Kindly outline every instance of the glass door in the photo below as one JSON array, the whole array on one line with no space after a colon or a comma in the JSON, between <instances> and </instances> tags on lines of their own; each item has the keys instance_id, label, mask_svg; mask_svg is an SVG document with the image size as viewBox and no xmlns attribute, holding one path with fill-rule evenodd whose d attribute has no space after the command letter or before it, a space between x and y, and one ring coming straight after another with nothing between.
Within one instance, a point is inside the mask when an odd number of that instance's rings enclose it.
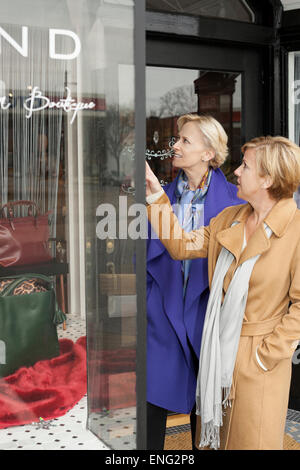
<instances>
[{"instance_id":1,"label":"glass door","mask_svg":"<svg viewBox=\"0 0 300 470\"><path fill-rule=\"evenodd\" d=\"M85 255L88 355L88 428L112 449L131 450L142 447L143 429L141 415L144 402L141 391L143 384L142 374L137 374L139 361L143 362L143 355L138 354L138 298L143 295L135 283L144 282L135 274L143 264L141 253L137 247L139 236L132 228L134 208L140 184L143 191L144 161L142 159L142 172L139 183L136 178L136 163L135 154L137 149L135 84L137 80L135 58L135 15L143 11L143 4L137 6L133 0L117 1L96 2L99 21L95 26L95 40L100 41L101 53L96 54L100 62L91 69L84 67L87 80L90 75L99 101L102 105L101 110L89 121L83 123L84 178L83 185L85 228ZM141 320L146 310L139 311ZM135 259L139 259L140 266L136 267Z\"/></svg>"},{"instance_id":2,"label":"glass door","mask_svg":"<svg viewBox=\"0 0 300 470\"><path fill-rule=\"evenodd\" d=\"M264 134L265 129L264 102L264 85L262 76L263 64L263 54L254 48L224 47L200 43L153 37L148 38L146 55L148 63L146 77L147 91L146 95L147 121L147 150L146 157L161 179L163 184L171 181L176 176L171 167L170 149L177 133L176 121L179 116L186 113L210 114L222 124L228 136L230 153L222 169L229 181L235 182L233 172L240 162L240 147L246 141L256 136Z\"/></svg>"},{"instance_id":3,"label":"glass door","mask_svg":"<svg viewBox=\"0 0 300 470\"><path fill-rule=\"evenodd\" d=\"M200 113L210 114L222 124L229 138L230 155L224 164L222 170L230 181L234 181L233 170L238 166L240 158L242 115L242 74L238 72L222 72L206 70L171 68L164 67L148 66L146 72L147 94L147 107L146 111L147 123L147 144L146 157L152 167L159 176L163 185L171 182L176 176L176 170L172 167L171 158L171 149L177 135L177 120L180 115L191 113Z\"/></svg>"},{"instance_id":4,"label":"glass door","mask_svg":"<svg viewBox=\"0 0 300 470\"><path fill-rule=\"evenodd\" d=\"M241 163L241 144L254 137L264 134L264 109L264 85L262 80L263 58L260 52L253 48L244 49L226 46L212 45L180 39L153 36L149 34L147 42L146 97L146 126L147 136L146 159L163 186L175 180L177 172L172 164L172 148L178 134L177 123L179 116L192 113L210 115L220 122L228 135L229 154L221 169L229 182L236 184L236 179L233 172Z\"/></svg>"},{"instance_id":5,"label":"glass door","mask_svg":"<svg viewBox=\"0 0 300 470\"><path fill-rule=\"evenodd\" d=\"M288 96L289 138L298 145L300 144L300 51L289 52L289 77ZM294 353L292 360L292 373L289 404L289 409L300 411L300 342ZM294 198L299 209L300 206L300 186L294 194Z\"/></svg>"}]
</instances>

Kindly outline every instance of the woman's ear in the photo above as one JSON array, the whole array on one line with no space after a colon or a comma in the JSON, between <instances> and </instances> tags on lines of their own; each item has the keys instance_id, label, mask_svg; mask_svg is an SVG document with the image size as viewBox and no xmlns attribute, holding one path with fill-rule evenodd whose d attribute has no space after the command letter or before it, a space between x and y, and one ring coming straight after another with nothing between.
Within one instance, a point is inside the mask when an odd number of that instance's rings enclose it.
<instances>
[{"instance_id":1,"label":"woman's ear","mask_svg":"<svg viewBox=\"0 0 300 470\"><path fill-rule=\"evenodd\" d=\"M273 178L272 180L271 176L268 175L264 177L264 180L261 187L263 188L261 189L267 189L271 187L273 183Z\"/></svg>"},{"instance_id":2,"label":"woman's ear","mask_svg":"<svg viewBox=\"0 0 300 470\"><path fill-rule=\"evenodd\" d=\"M215 157L215 153L214 150L210 149L205 150L202 154L202 161L204 162L208 162L214 158Z\"/></svg>"}]
</instances>

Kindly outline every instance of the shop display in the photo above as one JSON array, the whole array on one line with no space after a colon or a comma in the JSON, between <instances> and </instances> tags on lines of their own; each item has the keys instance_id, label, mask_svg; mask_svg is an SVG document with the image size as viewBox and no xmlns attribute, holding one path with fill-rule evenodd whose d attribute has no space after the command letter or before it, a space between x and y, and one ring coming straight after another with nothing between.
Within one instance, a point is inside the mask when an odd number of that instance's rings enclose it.
<instances>
[{"instance_id":1,"label":"shop display","mask_svg":"<svg viewBox=\"0 0 300 470\"><path fill-rule=\"evenodd\" d=\"M86 359L86 337L82 336L75 343L68 338L59 339L60 355L52 359L40 361L28 368L22 367L14 373L0 380L0 429L13 426L18 426L34 422L39 424L41 419L46 420L54 419L64 415L69 410L86 394L87 388Z\"/></svg>"},{"instance_id":2,"label":"shop display","mask_svg":"<svg viewBox=\"0 0 300 470\"><path fill-rule=\"evenodd\" d=\"M31 366L38 361L55 357L59 355L59 345L56 326L65 321L65 315L58 308L51 279L43 275L30 274L11 278L2 279L0 285L0 377L4 377L14 372L22 366Z\"/></svg>"},{"instance_id":3,"label":"shop display","mask_svg":"<svg viewBox=\"0 0 300 470\"><path fill-rule=\"evenodd\" d=\"M32 265L50 261L51 259L48 242L49 238L49 225L48 220L49 212L41 216L39 209L33 201L16 201L10 202L2 206L1 212L2 218L0 218L0 265L4 267L27 265ZM15 217L14 209L19 206L28 206L28 215L24 217ZM32 207L35 207L35 215L32 215Z\"/></svg>"}]
</instances>

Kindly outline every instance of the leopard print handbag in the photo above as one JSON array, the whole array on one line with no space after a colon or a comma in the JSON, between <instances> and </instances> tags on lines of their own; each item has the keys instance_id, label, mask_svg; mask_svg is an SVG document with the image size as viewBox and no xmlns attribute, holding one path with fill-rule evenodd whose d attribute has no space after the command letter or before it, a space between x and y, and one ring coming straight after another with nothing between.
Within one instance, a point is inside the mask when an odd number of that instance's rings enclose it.
<instances>
[{"instance_id":1,"label":"leopard print handbag","mask_svg":"<svg viewBox=\"0 0 300 470\"><path fill-rule=\"evenodd\" d=\"M45 292L47 291L47 287L45 286L45 282L38 278L33 278L31 279L27 279L25 280L19 285L14 289L12 295L19 295L30 294L34 292ZM9 285L16 280L16 278L13 278L9 279L0 279L0 295L4 288Z\"/></svg>"}]
</instances>

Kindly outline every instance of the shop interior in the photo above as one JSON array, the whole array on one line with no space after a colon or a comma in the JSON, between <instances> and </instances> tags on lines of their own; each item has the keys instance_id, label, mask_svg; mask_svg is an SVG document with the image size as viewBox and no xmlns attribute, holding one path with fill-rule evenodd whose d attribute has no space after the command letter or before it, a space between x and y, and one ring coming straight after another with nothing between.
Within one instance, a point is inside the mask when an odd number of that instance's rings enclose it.
<instances>
[{"instance_id":1,"label":"shop interior","mask_svg":"<svg viewBox=\"0 0 300 470\"><path fill-rule=\"evenodd\" d=\"M137 319L137 290L136 262L144 262L138 258L135 241L122 236L121 228L132 221L126 210L136 201L135 188L142 183L143 175L136 175L135 144L135 65L134 32L134 3L130 0L77 1L55 0L50 13L46 0L35 2L36 9L19 14L23 1L12 0L6 8L0 6L1 26L10 39L2 33L0 55L0 226L11 227L18 218L27 221L33 229L42 220L46 231L40 238L42 253L37 253L31 244L22 254L35 257L36 261L18 263L11 259L2 264L0 247L0 289L6 289L4 280L30 275L29 280L45 276L50 279L59 309L65 315L57 326L58 340L63 361L58 356L46 359L47 366L55 369L57 375L51 372L53 397L49 400L47 387L34 403L27 403L26 394L35 377L44 379L49 372L24 364L32 375L31 382L24 385L24 375L17 370L0 378L0 387L9 400L0 403L0 440L2 449L37 450L101 450L110 449L131 450L137 448L137 417L145 404L137 393L145 385L137 379L138 334ZM177 136L176 120L183 113L210 113L221 122L229 137L230 156L222 169L229 181L235 183L233 172L240 160L240 148L243 141L259 133L282 133L299 143L300 104L296 101L300 78L300 40L298 32L300 21L288 8L290 1L282 2L286 9L282 26L282 51L274 38L276 1L270 1L265 11L257 1L166 1L148 0L146 4L147 49L146 54L146 133L145 158L165 186L176 177L171 164L172 146ZM286 432L288 448L300 448L299 346L293 361L293 377ZM49 58L49 31L54 28L75 31L81 41L82 54L74 60ZM190 449L188 416L169 414L165 449ZM97 228L106 216L105 208L115 207L117 222L110 235L102 239ZM57 35L54 42L57 55L74 53L74 37ZM68 99L88 105L76 114L63 104ZM28 54L24 57L24 36L28 37ZM282 73L282 83L272 81ZM300 192L294 195L300 208ZM19 202L11 207L6 206L9 201ZM31 287L49 289L45 284ZM16 380L20 380L22 391L16 386ZM146 438L143 427L141 442ZM29 111L34 97L34 109Z\"/></svg>"}]
</instances>

